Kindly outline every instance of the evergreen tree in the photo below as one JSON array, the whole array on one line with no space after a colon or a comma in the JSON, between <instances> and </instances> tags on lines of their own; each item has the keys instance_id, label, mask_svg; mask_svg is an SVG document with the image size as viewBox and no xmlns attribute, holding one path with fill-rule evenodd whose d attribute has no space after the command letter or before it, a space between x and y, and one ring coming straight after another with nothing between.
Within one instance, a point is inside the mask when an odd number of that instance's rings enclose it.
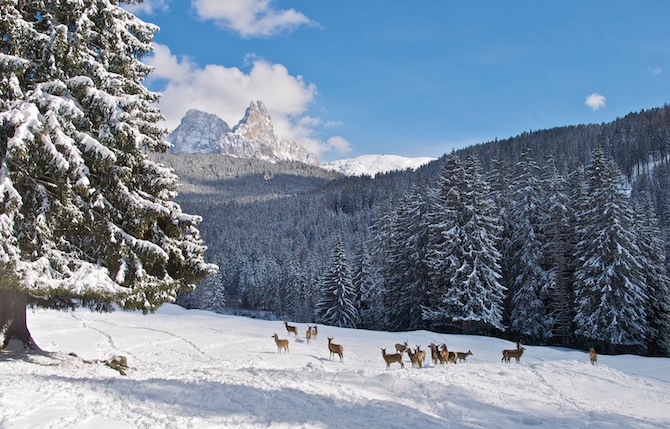
<instances>
[{"instance_id":1,"label":"evergreen tree","mask_svg":"<svg viewBox=\"0 0 670 429\"><path fill-rule=\"evenodd\" d=\"M645 276L648 296L647 306L648 330L647 334L648 340L648 349L652 354L661 355L670 355L670 279L667 274L666 261L662 236L651 198L644 184L638 184L640 191L636 192L635 204L636 224L640 239L638 243L641 253L639 260L643 265L643 272ZM638 179L646 183L647 179L645 175Z\"/></svg>"},{"instance_id":2,"label":"evergreen tree","mask_svg":"<svg viewBox=\"0 0 670 429\"><path fill-rule=\"evenodd\" d=\"M359 312L360 318L360 328L373 329L377 326L377 322L379 318L378 311L380 307L379 303L381 296L375 287L376 283L372 276L371 257L365 240L361 238L359 248L354 258L354 269L352 279L354 290L358 292L355 301L355 305Z\"/></svg>"},{"instance_id":3,"label":"evergreen tree","mask_svg":"<svg viewBox=\"0 0 670 429\"><path fill-rule=\"evenodd\" d=\"M497 249L501 229L497 222L496 213L489 186L482 178L478 160L473 156L468 157L464 166L455 156L451 156L445 164L444 173L450 171L452 175L444 174L435 195L436 201L431 217L434 241L430 259L434 289L430 289L431 299L429 305L424 308L424 318L437 321L449 319L462 322L463 332L469 332L472 324L502 330L502 306L505 288L499 283L501 277L500 254ZM439 222L442 213L444 222Z\"/></svg>"},{"instance_id":4,"label":"evergreen tree","mask_svg":"<svg viewBox=\"0 0 670 429\"><path fill-rule=\"evenodd\" d=\"M575 256L579 263L575 276L576 324L576 334L587 340L604 342L609 345L643 346L646 340L647 324L646 302L648 297L645 284L644 265L640 263L642 253L638 245L639 238L634 229L634 217L623 184L623 179L615 165L607 161L602 150L598 147L593 151L591 164L585 170L586 181L585 196L589 201L581 204L581 212L577 214L579 242L576 247Z\"/></svg>"},{"instance_id":5,"label":"evergreen tree","mask_svg":"<svg viewBox=\"0 0 670 429\"><path fill-rule=\"evenodd\" d=\"M427 304L426 290L428 285L428 270L425 257L427 235L425 199L419 187L414 186L401 200L395 213L392 229L392 240L388 254L386 277L385 306L387 310L388 324L389 328L395 330L420 329L427 326L422 318L422 306Z\"/></svg>"},{"instance_id":6,"label":"evergreen tree","mask_svg":"<svg viewBox=\"0 0 670 429\"><path fill-rule=\"evenodd\" d=\"M351 278L350 269L343 242L341 238L338 238L332 251L331 256L331 264L329 268L322 278L320 284L320 298L316 306L315 315L318 322L328 325L349 328L355 328L359 322L359 314L354 302L356 294Z\"/></svg>"},{"instance_id":7,"label":"evergreen tree","mask_svg":"<svg viewBox=\"0 0 670 429\"><path fill-rule=\"evenodd\" d=\"M569 268L569 261L573 252L570 219L570 206L567 194L567 183L557 170L553 157L549 157L542 180L544 186L543 219L541 228L544 232L545 241L543 249L545 278L541 295L547 300L548 316L552 325L551 334L559 338L562 345L568 345L572 335L573 306L572 277Z\"/></svg>"},{"instance_id":8,"label":"evergreen tree","mask_svg":"<svg viewBox=\"0 0 670 429\"><path fill-rule=\"evenodd\" d=\"M513 189L512 191L512 175L510 167L503 157L499 157L492 160L492 171L490 172L488 181L491 188L491 197L496 208L496 215L498 222L502 229L498 246L501 254L501 283L507 287L513 284L515 275L513 268L513 258L514 250L512 236L514 229L512 217ZM512 297L508 290L505 297L503 307L503 324L509 325L511 308Z\"/></svg>"},{"instance_id":9,"label":"evergreen tree","mask_svg":"<svg viewBox=\"0 0 670 429\"><path fill-rule=\"evenodd\" d=\"M542 203L541 185L537 166L530 156L529 150L525 149L521 154L521 158L517 166L517 175L514 180L514 197L512 217L514 228L512 238L514 279L511 285L512 293L511 328L514 333L536 340L544 340L551 335L550 329L551 325L542 298L542 286L546 279L546 274L542 266L543 260L543 242L540 228L542 217L541 207Z\"/></svg>"},{"instance_id":10,"label":"evergreen tree","mask_svg":"<svg viewBox=\"0 0 670 429\"><path fill-rule=\"evenodd\" d=\"M143 22L111 0L51 1L2 1L0 21L0 94L0 217L1 235L0 325L6 328L5 342L14 338L36 348L25 323L25 307L29 296L43 304L73 305L85 304L98 309L110 307L105 303L117 302L124 308L151 311L216 268L204 262L204 248L196 227L201 218L185 214L173 200L177 178L172 172L149 158L147 151L165 151L164 130L155 124L163 118L154 104L159 97L141 84L151 69L139 60L149 52L157 27Z\"/></svg>"}]
</instances>

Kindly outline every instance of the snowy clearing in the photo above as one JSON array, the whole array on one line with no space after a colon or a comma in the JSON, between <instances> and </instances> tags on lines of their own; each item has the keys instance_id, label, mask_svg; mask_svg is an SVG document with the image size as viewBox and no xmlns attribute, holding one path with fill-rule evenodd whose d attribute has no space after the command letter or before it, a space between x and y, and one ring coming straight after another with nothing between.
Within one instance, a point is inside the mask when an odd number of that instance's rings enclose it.
<instances>
[{"instance_id":1,"label":"snowy clearing","mask_svg":"<svg viewBox=\"0 0 670 429\"><path fill-rule=\"evenodd\" d=\"M0 428L205 428L209 427L278 428L432 428L505 428L535 426L546 428L670 427L670 359L600 355L598 365L591 366L587 352L556 348L527 346L520 364L501 364L501 349L514 348L514 343L494 338L437 334L425 331L395 333L342 329L319 325L319 337L309 345L304 339L306 324L298 324L300 337L288 336L283 323L215 314L165 304L156 314L145 316L135 312L93 313L83 310L68 313L42 309L28 313L28 323L35 340L48 353L27 355L5 351L0 354ZM387 371L380 347L393 354L395 343L406 341L427 351L428 357L423 369L412 368L406 354L404 370L394 363ZM446 343L451 351L473 351L466 363L433 366L428 343ZM130 368L127 377L102 364L87 364L83 360L107 359L115 355L127 356ZM344 363L329 358L327 335L344 346ZM290 353L279 355L272 334L289 339Z\"/></svg>"}]
</instances>

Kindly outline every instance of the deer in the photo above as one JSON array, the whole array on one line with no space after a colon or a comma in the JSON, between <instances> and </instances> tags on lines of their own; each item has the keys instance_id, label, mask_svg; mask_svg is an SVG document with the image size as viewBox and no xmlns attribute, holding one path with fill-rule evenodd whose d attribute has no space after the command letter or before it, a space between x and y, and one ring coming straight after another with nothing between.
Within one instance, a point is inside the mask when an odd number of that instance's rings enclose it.
<instances>
[{"instance_id":1,"label":"deer","mask_svg":"<svg viewBox=\"0 0 670 429\"><path fill-rule=\"evenodd\" d=\"M448 363L452 363L457 364L457 357L455 352L452 352L448 351L446 344L443 343L441 346L441 354L444 361Z\"/></svg>"},{"instance_id":2,"label":"deer","mask_svg":"<svg viewBox=\"0 0 670 429\"><path fill-rule=\"evenodd\" d=\"M343 362L343 346L338 344L332 343L333 337L327 337L328 339L328 346L330 353L330 358L333 359L334 355L334 354L338 354L339 358L340 358L340 362Z\"/></svg>"},{"instance_id":3,"label":"deer","mask_svg":"<svg viewBox=\"0 0 670 429\"><path fill-rule=\"evenodd\" d=\"M422 368L422 356L417 352L418 353L413 353L411 349L412 348L407 347L405 351L408 355L412 364L412 367L415 367Z\"/></svg>"},{"instance_id":4,"label":"deer","mask_svg":"<svg viewBox=\"0 0 670 429\"><path fill-rule=\"evenodd\" d=\"M318 330L317 325L315 325L311 328L312 332L312 337L315 341L318 335Z\"/></svg>"},{"instance_id":5,"label":"deer","mask_svg":"<svg viewBox=\"0 0 670 429\"><path fill-rule=\"evenodd\" d=\"M440 364L444 364L444 360L438 348L438 346L433 343L432 343L428 346L431 350L431 357L434 365L438 365L437 364L439 360Z\"/></svg>"},{"instance_id":6,"label":"deer","mask_svg":"<svg viewBox=\"0 0 670 429\"><path fill-rule=\"evenodd\" d=\"M386 370L390 369L390 364L396 362L400 364L401 368L404 368L404 364L402 360L402 354L398 353L392 354L388 354L386 353L386 349L382 348L381 348L383 359L385 360L386 364Z\"/></svg>"},{"instance_id":7,"label":"deer","mask_svg":"<svg viewBox=\"0 0 670 429\"><path fill-rule=\"evenodd\" d=\"M467 357L473 354L469 349L468 352L464 353L465 352L456 352L457 358L458 360L462 362L466 362L467 361Z\"/></svg>"},{"instance_id":8,"label":"deer","mask_svg":"<svg viewBox=\"0 0 670 429\"><path fill-rule=\"evenodd\" d=\"M408 341L406 341L402 344L400 343L395 344L395 348L397 352L398 353L402 354L403 353L408 349Z\"/></svg>"},{"instance_id":9,"label":"deer","mask_svg":"<svg viewBox=\"0 0 670 429\"><path fill-rule=\"evenodd\" d=\"M419 345L417 345L416 348L415 354L421 359L422 363L425 363L426 352L422 350L421 350Z\"/></svg>"},{"instance_id":10,"label":"deer","mask_svg":"<svg viewBox=\"0 0 670 429\"><path fill-rule=\"evenodd\" d=\"M297 326L288 325L288 324L285 320L284 323L288 334L293 333L294 333L296 338L297 338L298 334L298 330Z\"/></svg>"},{"instance_id":11,"label":"deer","mask_svg":"<svg viewBox=\"0 0 670 429\"><path fill-rule=\"evenodd\" d=\"M519 341L516 342L517 349L507 349L502 351L502 361L509 363L511 360L511 358L515 358L517 363L519 363L525 349L525 348L521 346Z\"/></svg>"},{"instance_id":12,"label":"deer","mask_svg":"<svg viewBox=\"0 0 670 429\"><path fill-rule=\"evenodd\" d=\"M274 338L274 339L278 349L278 353L280 353L283 348L287 354L289 351L289 341L286 339L279 339L277 334L276 333L271 337Z\"/></svg>"},{"instance_id":13,"label":"deer","mask_svg":"<svg viewBox=\"0 0 670 429\"><path fill-rule=\"evenodd\" d=\"M594 348L595 347L590 347L589 350L590 363L593 365L594 365L597 363L598 355Z\"/></svg>"},{"instance_id":14,"label":"deer","mask_svg":"<svg viewBox=\"0 0 670 429\"><path fill-rule=\"evenodd\" d=\"M308 327L305 333L306 338L306 342L309 344L311 342L312 336L312 331L310 326L308 324Z\"/></svg>"}]
</instances>

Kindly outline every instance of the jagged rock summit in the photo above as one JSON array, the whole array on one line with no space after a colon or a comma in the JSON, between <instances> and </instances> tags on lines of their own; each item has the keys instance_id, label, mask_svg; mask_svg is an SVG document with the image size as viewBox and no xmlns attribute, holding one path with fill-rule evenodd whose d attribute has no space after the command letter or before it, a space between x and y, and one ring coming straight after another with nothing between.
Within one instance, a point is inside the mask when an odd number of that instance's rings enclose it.
<instances>
[{"instance_id":1,"label":"jagged rock summit","mask_svg":"<svg viewBox=\"0 0 670 429\"><path fill-rule=\"evenodd\" d=\"M271 118L267 110L261 101L252 101L243 118L231 129L225 121L215 115L193 109L188 111L179 125L166 139L173 144L172 153L218 153L240 158L259 158L270 162L285 161L297 161L313 165L319 165L318 159L297 142L286 140L279 141L274 132Z\"/></svg>"}]
</instances>

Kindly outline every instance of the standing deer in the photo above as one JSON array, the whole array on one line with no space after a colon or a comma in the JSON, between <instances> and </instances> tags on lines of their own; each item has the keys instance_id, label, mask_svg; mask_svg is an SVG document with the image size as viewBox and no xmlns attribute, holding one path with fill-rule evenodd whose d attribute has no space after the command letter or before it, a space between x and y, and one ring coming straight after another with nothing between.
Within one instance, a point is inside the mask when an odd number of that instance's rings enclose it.
<instances>
[{"instance_id":1,"label":"standing deer","mask_svg":"<svg viewBox=\"0 0 670 429\"><path fill-rule=\"evenodd\" d=\"M434 365L437 365L438 361L442 364L444 364L444 360L441 355L437 345L436 346L433 342L428 346L431 350L431 357Z\"/></svg>"},{"instance_id":2,"label":"standing deer","mask_svg":"<svg viewBox=\"0 0 670 429\"><path fill-rule=\"evenodd\" d=\"M318 330L317 325L315 325L311 328L312 330L312 339L316 340L318 335Z\"/></svg>"},{"instance_id":3,"label":"standing deer","mask_svg":"<svg viewBox=\"0 0 670 429\"><path fill-rule=\"evenodd\" d=\"M468 356L472 355L472 353L470 350L466 353L462 352L456 352L457 357L459 361L464 362L466 362Z\"/></svg>"},{"instance_id":4,"label":"standing deer","mask_svg":"<svg viewBox=\"0 0 670 429\"><path fill-rule=\"evenodd\" d=\"M598 356L596 351L595 351L594 347L590 347L589 350L590 363L593 365L597 363Z\"/></svg>"},{"instance_id":5,"label":"standing deer","mask_svg":"<svg viewBox=\"0 0 670 429\"><path fill-rule=\"evenodd\" d=\"M279 339L277 334L276 333L271 337L274 338L274 339L278 349L278 353L280 353L283 348L287 354L289 351L289 341L286 339Z\"/></svg>"},{"instance_id":6,"label":"standing deer","mask_svg":"<svg viewBox=\"0 0 670 429\"><path fill-rule=\"evenodd\" d=\"M515 358L517 363L519 363L525 349L525 348L521 346L519 341L516 342L517 349L506 349L502 351L502 356L503 354L502 361L510 364L511 358Z\"/></svg>"},{"instance_id":7,"label":"standing deer","mask_svg":"<svg viewBox=\"0 0 670 429\"><path fill-rule=\"evenodd\" d=\"M443 343L441 346L441 354L444 361L448 363L452 363L457 364L457 357L455 352L448 351L446 344Z\"/></svg>"},{"instance_id":8,"label":"standing deer","mask_svg":"<svg viewBox=\"0 0 670 429\"><path fill-rule=\"evenodd\" d=\"M408 341L406 341L402 344L400 343L395 344L395 348L397 353L404 353L408 348Z\"/></svg>"},{"instance_id":9,"label":"standing deer","mask_svg":"<svg viewBox=\"0 0 670 429\"><path fill-rule=\"evenodd\" d=\"M328 337L328 346L330 353L330 358L333 359L334 355L334 354L338 354L339 358L340 358L340 362L343 362L343 346L338 344L332 343L333 337Z\"/></svg>"},{"instance_id":10,"label":"standing deer","mask_svg":"<svg viewBox=\"0 0 670 429\"><path fill-rule=\"evenodd\" d=\"M298 330L297 326L287 325L289 324L285 321L284 323L288 334L293 333L294 333L296 338L297 338L298 334Z\"/></svg>"},{"instance_id":11,"label":"standing deer","mask_svg":"<svg viewBox=\"0 0 670 429\"><path fill-rule=\"evenodd\" d=\"M404 364L402 360L402 354L397 353L393 354L390 354L390 355L386 353L386 349L383 348L381 349L383 358L385 360L386 364L386 370L390 369L390 364L396 362L400 364L401 368L404 368Z\"/></svg>"},{"instance_id":12,"label":"standing deer","mask_svg":"<svg viewBox=\"0 0 670 429\"><path fill-rule=\"evenodd\" d=\"M411 348L407 347L405 351L408 355L412 364L412 367L415 367L422 368L422 358L423 358L422 354L418 351L415 353L412 352Z\"/></svg>"},{"instance_id":13,"label":"standing deer","mask_svg":"<svg viewBox=\"0 0 670 429\"><path fill-rule=\"evenodd\" d=\"M312 331L310 326L308 324L308 327L305 333L306 337L306 342L309 344L311 341L312 335Z\"/></svg>"}]
</instances>

